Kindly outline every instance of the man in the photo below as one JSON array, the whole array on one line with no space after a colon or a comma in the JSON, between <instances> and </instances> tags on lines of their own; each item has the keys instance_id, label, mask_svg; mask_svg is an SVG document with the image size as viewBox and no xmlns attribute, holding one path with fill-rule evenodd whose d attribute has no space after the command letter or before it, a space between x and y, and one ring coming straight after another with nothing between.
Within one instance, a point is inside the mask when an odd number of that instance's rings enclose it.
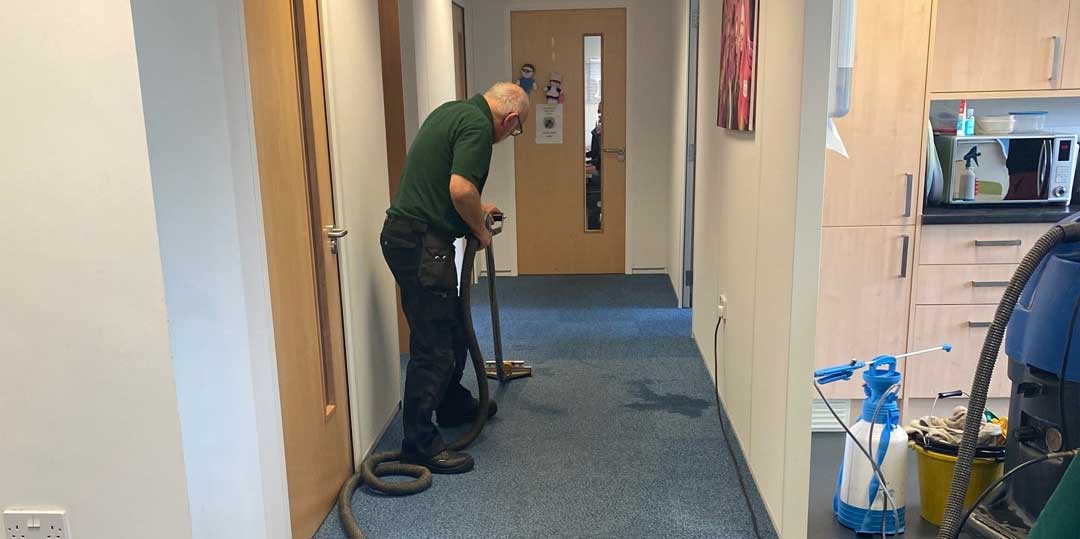
<instances>
[{"instance_id":1,"label":"man","mask_svg":"<svg viewBox=\"0 0 1080 539\"><path fill-rule=\"evenodd\" d=\"M485 214L499 211L492 205L482 203L480 196L487 178L493 145L521 132L530 107L528 95L515 83L500 83L469 100L446 103L433 111L423 123L408 153L397 195L388 211L381 238L384 256L400 287L402 306L411 331L409 360L404 393L402 461L425 466L435 473L465 473L473 468L473 458L462 452L449 451L432 419L433 412L442 428L472 423L479 403L461 383L467 356L467 343L458 294L453 239L470 233L484 249L492 242L485 220ZM496 413L495 401L490 401L489 417Z\"/></svg>"}]
</instances>

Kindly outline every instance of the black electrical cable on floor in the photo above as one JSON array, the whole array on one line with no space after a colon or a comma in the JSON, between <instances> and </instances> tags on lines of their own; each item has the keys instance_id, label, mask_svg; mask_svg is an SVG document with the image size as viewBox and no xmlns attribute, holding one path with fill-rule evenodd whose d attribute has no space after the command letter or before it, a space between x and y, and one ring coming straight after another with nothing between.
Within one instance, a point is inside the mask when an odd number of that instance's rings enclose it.
<instances>
[{"instance_id":1,"label":"black electrical cable on floor","mask_svg":"<svg viewBox=\"0 0 1080 539\"><path fill-rule=\"evenodd\" d=\"M966 512L959 522L958 530L962 530L963 526L970 518L976 509L989 495L993 491L1000 485L1010 477L1021 470L1035 464L1049 460L1060 458L1075 458L1080 451L1076 449L1073 450L1046 454L1038 458L1030 460L1018 465L999 478L985 489Z\"/></svg>"},{"instance_id":2,"label":"black electrical cable on floor","mask_svg":"<svg viewBox=\"0 0 1080 539\"><path fill-rule=\"evenodd\" d=\"M1058 400L1063 442L1067 448L1072 443L1069 434L1066 416L1065 388L1067 372L1077 321L1080 316L1080 298L1079 296L1074 307L1071 320L1068 331L1062 364L1059 372L1058 385Z\"/></svg>"},{"instance_id":3,"label":"black electrical cable on floor","mask_svg":"<svg viewBox=\"0 0 1080 539\"><path fill-rule=\"evenodd\" d=\"M719 394L718 345L718 338L721 325L725 322L725 317L719 317L714 332L713 346L714 356L714 375L716 406L723 436L729 455L732 460L745 503L751 519L754 534L757 539L762 539L759 523L751 499L742 470L730 440L723 415Z\"/></svg>"}]
</instances>

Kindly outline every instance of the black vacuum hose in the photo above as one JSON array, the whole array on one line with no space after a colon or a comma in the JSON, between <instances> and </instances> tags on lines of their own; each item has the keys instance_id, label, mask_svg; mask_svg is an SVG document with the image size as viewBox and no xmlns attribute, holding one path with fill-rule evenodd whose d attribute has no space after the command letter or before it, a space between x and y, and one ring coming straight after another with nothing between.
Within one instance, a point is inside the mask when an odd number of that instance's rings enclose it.
<instances>
[{"instance_id":1,"label":"black vacuum hose","mask_svg":"<svg viewBox=\"0 0 1080 539\"><path fill-rule=\"evenodd\" d=\"M1044 235L1026 255L1012 278L996 311L994 319L983 345L969 397L969 410L981 410L985 408L988 389L1007 325L1026 285L1044 258L1058 245L1080 241L1080 223L1073 222L1063 225L1057 225ZM962 440L960 444L952 482L938 539L955 539L959 536L966 495L970 481L970 476L979 433L981 426L982 414L969 413L966 418Z\"/></svg>"},{"instance_id":2,"label":"black vacuum hose","mask_svg":"<svg viewBox=\"0 0 1080 539\"><path fill-rule=\"evenodd\" d=\"M347 480L340 493L338 500L339 514L344 529L349 539L367 539L352 510L352 499L354 491L361 485L366 485L370 489L386 495L401 496L416 494L427 490L432 485L432 473L425 467L397 462L401 456L399 450L373 454L363 461L360 471ZM474 330L471 313L471 295L473 267L478 246L477 240L470 236L467 240L460 282L460 303L467 336L469 353L477 381L479 406L471 429L446 447L450 450L461 451L474 442L483 429L487 420L490 395L486 379L485 364ZM415 481L397 482L382 481L383 476L403 476L414 477Z\"/></svg>"}]
</instances>

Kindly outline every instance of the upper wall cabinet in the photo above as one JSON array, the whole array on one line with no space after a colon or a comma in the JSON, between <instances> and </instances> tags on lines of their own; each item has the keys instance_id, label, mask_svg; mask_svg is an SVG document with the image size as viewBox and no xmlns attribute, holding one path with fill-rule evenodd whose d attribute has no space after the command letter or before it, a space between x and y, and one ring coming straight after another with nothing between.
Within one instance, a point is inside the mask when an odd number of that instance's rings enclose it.
<instances>
[{"instance_id":1,"label":"upper wall cabinet","mask_svg":"<svg viewBox=\"0 0 1080 539\"><path fill-rule=\"evenodd\" d=\"M1080 82L1080 51L1075 51L1077 68L1071 69L1065 60L1070 14L1070 0L936 0L936 8L934 53L929 81L930 92L961 92L1051 90L1059 89L1066 78ZM1080 0L1072 0L1076 7L1080 10ZM1080 42L1080 35L1074 34L1073 38Z\"/></svg>"},{"instance_id":2,"label":"upper wall cabinet","mask_svg":"<svg viewBox=\"0 0 1080 539\"><path fill-rule=\"evenodd\" d=\"M1073 0L1069 15L1067 37L1073 38L1065 44L1061 78L1061 89L1080 89L1080 0Z\"/></svg>"},{"instance_id":3,"label":"upper wall cabinet","mask_svg":"<svg viewBox=\"0 0 1080 539\"><path fill-rule=\"evenodd\" d=\"M827 157L823 221L824 226L912 225L917 208L918 182L923 135L925 129L924 94L930 35L931 0L876 1L859 3L856 24L855 66L850 113L835 122L851 158L846 159L832 152Z\"/></svg>"}]
</instances>

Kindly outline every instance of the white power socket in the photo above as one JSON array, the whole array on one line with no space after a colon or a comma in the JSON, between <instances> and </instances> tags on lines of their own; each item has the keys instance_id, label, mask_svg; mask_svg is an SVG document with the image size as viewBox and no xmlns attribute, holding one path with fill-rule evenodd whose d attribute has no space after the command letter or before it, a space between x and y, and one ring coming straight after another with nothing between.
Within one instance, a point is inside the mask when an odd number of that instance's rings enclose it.
<instances>
[{"instance_id":1,"label":"white power socket","mask_svg":"<svg viewBox=\"0 0 1080 539\"><path fill-rule=\"evenodd\" d=\"M728 300L726 294L721 293L719 297L718 310L718 318L721 320L726 320L727 314L727 306Z\"/></svg>"},{"instance_id":2,"label":"white power socket","mask_svg":"<svg viewBox=\"0 0 1080 539\"><path fill-rule=\"evenodd\" d=\"M8 509L3 512L3 534L2 539L71 539L67 518L66 511L58 509Z\"/></svg>"}]
</instances>

